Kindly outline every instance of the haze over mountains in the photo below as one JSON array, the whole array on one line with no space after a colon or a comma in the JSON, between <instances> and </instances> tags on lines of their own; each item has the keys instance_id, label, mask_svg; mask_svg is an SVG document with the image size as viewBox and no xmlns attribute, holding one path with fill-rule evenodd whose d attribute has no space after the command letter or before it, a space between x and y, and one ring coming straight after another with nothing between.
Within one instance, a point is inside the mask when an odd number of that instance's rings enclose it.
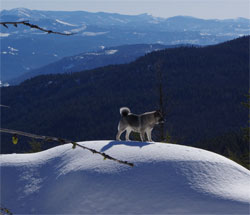
<instances>
[{"instance_id":1,"label":"haze over mountains","mask_svg":"<svg viewBox=\"0 0 250 215\"><path fill-rule=\"evenodd\" d=\"M11 26L7 29L1 26L1 32L0 36L1 42L1 81L6 81L10 79L15 78L33 69L43 66L60 59L66 56L70 56L85 52L101 50L103 46L107 47L131 44L153 44L157 43L166 45L187 44L194 44L203 45L214 44L245 35L249 34L249 20L243 18L223 20L208 20L198 19L193 17L179 16L166 19L155 17L147 14L135 15L134 16L108 13L93 13L81 11L75 11L71 12L63 11L47 11L31 10L23 8L8 10L1 10L0 15L0 21L13 21L28 20L32 23L48 29L63 32L71 32L77 34L70 36L48 35L42 32L22 26L15 27Z\"/></svg>"}]
</instances>

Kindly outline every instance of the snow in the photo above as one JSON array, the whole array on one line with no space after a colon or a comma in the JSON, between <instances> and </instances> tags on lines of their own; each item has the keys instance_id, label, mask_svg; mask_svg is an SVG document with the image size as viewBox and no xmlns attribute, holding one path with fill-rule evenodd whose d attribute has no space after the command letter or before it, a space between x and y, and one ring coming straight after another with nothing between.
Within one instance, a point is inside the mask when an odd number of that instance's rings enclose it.
<instances>
[{"instance_id":1,"label":"snow","mask_svg":"<svg viewBox=\"0 0 250 215\"><path fill-rule=\"evenodd\" d=\"M124 20L110 16L108 17L113 20L121 23L125 23L125 24L129 22L126 18L125 20L123 19Z\"/></svg>"},{"instance_id":2,"label":"snow","mask_svg":"<svg viewBox=\"0 0 250 215\"><path fill-rule=\"evenodd\" d=\"M70 26L74 26L74 27L78 25L68 23L60 20L58 19L56 19L56 23L57 22L64 25Z\"/></svg>"},{"instance_id":3,"label":"snow","mask_svg":"<svg viewBox=\"0 0 250 215\"><path fill-rule=\"evenodd\" d=\"M71 144L62 145L42 152L30 154L9 154L0 156L1 172L1 203L15 214L245 214L249 213L250 193L250 171L230 160L220 155L200 149L181 145L165 143L155 143L104 141L86 141L79 144L104 152L118 159L133 162L135 166L131 167L108 160L103 160L103 157L80 148L73 149Z\"/></svg>"},{"instance_id":4,"label":"snow","mask_svg":"<svg viewBox=\"0 0 250 215\"><path fill-rule=\"evenodd\" d=\"M199 34L202 36L207 36L212 35L210 33L202 32Z\"/></svg>"},{"instance_id":5,"label":"snow","mask_svg":"<svg viewBox=\"0 0 250 215\"><path fill-rule=\"evenodd\" d=\"M68 32L72 33L78 33L85 30L87 27L86 25L83 25L79 28L73 29Z\"/></svg>"},{"instance_id":6,"label":"snow","mask_svg":"<svg viewBox=\"0 0 250 215\"><path fill-rule=\"evenodd\" d=\"M8 51L3 51L0 53L4 54L17 55L19 54L17 53L19 50L12 47L8 46L8 50L10 51L6 52Z\"/></svg>"},{"instance_id":7,"label":"snow","mask_svg":"<svg viewBox=\"0 0 250 215\"><path fill-rule=\"evenodd\" d=\"M0 37L7 37L11 34L7 33L1 33L0 31Z\"/></svg>"},{"instance_id":8,"label":"snow","mask_svg":"<svg viewBox=\"0 0 250 215\"><path fill-rule=\"evenodd\" d=\"M94 55L95 56L102 55L104 53L93 52L89 52L85 54L88 55Z\"/></svg>"},{"instance_id":9,"label":"snow","mask_svg":"<svg viewBox=\"0 0 250 215\"><path fill-rule=\"evenodd\" d=\"M9 52L10 55L18 55L18 53L13 52Z\"/></svg>"},{"instance_id":10,"label":"snow","mask_svg":"<svg viewBox=\"0 0 250 215\"><path fill-rule=\"evenodd\" d=\"M16 49L10 46L8 46L8 49L11 51L18 51L18 49Z\"/></svg>"},{"instance_id":11,"label":"snow","mask_svg":"<svg viewBox=\"0 0 250 215\"><path fill-rule=\"evenodd\" d=\"M117 50L107 50L106 49L105 54L110 55L114 54L119 51Z\"/></svg>"},{"instance_id":12,"label":"snow","mask_svg":"<svg viewBox=\"0 0 250 215\"><path fill-rule=\"evenodd\" d=\"M28 15L28 10L24 8L17 8L18 14L19 16L23 16L30 17L29 13Z\"/></svg>"},{"instance_id":13,"label":"snow","mask_svg":"<svg viewBox=\"0 0 250 215\"><path fill-rule=\"evenodd\" d=\"M83 32L82 35L87 36L97 36L106 34L109 32Z\"/></svg>"},{"instance_id":14,"label":"snow","mask_svg":"<svg viewBox=\"0 0 250 215\"><path fill-rule=\"evenodd\" d=\"M0 83L0 87L9 87L10 86L9 83L5 82L7 83L3 83L1 80Z\"/></svg>"},{"instance_id":15,"label":"snow","mask_svg":"<svg viewBox=\"0 0 250 215\"><path fill-rule=\"evenodd\" d=\"M70 64L68 65L63 67L64 72L65 71L70 69L74 67L76 65L72 64Z\"/></svg>"},{"instance_id":16,"label":"snow","mask_svg":"<svg viewBox=\"0 0 250 215\"><path fill-rule=\"evenodd\" d=\"M145 34L147 33L143 33L133 32L134 35L143 36L147 35Z\"/></svg>"},{"instance_id":17,"label":"snow","mask_svg":"<svg viewBox=\"0 0 250 215\"><path fill-rule=\"evenodd\" d=\"M195 40L176 40L171 42L171 44L199 44L200 41L197 39L193 39Z\"/></svg>"}]
</instances>

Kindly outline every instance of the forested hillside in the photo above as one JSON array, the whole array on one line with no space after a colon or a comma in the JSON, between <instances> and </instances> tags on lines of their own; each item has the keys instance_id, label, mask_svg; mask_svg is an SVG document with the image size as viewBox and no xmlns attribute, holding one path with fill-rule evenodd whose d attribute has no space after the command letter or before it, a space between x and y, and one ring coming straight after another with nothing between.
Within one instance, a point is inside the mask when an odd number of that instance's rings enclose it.
<instances>
[{"instance_id":1,"label":"forested hillside","mask_svg":"<svg viewBox=\"0 0 250 215\"><path fill-rule=\"evenodd\" d=\"M108 66L92 70L69 74L47 75L39 76L26 81L19 85L1 89L1 103L11 108L1 108L1 127L15 129L39 134L55 136L77 140L114 139L117 131L117 125L120 118L119 110L120 106L128 106L134 114L159 109L159 74L163 73L161 78L163 85L164 100L166 107L166 131L174 142L191 145L201 140L218 136L231 131L239 131L241 127L246 127L248 120L248 110L240 103L245 101L249 86L249 36L216 45L199 48L195 47L183 47L168 49L151 53L129 64ZM21 139L18 145L13 145L9 135L2 135L2 153L8 153L28 150L27 140ZM153 139L157 141L157 126L153 132ZM46 142L46 147L51 146Z\"/></svg>"}]
</instances>

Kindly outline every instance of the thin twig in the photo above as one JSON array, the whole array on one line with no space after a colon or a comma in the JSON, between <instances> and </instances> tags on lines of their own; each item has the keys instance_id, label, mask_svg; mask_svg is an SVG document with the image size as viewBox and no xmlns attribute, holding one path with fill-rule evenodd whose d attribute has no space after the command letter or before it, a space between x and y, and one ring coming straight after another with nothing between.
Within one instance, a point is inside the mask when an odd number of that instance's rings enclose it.
<instances>
[{"instance_id":1,"label":"thin twig","mask_svg":"<svg viewBox=\"0 0 250 215\"><path fill-rule=\"evenodd\" d=\"M53 141L58 142L62 144L70 143L74 145L73 146L72 148L74 148L77 146L87 150L90 151L95 154L95 153L100 155L104 157L104 159L107 159L115 161L122 164L128 165L132 167L134 166L134 164L127 161L123 161L112 157L102 152L100 152L94 149L84 146L81 145L73 141L60 138L47 136L43 136L19 131L8 129L0 128L0 132L5 133L24 136L36 139L40 139L46 141Z\"/></svg>"},{"instance_id":2,"label":"thin twig","mask_svg":"<svg viewBox=\"0 0 250 215\"><path fill-rule=\"evenodd\" d=\"M17 22L0 22L0 25L2 25L7 28L8 28L8 25L12 25L16 27L18 27L18 25L23 25L28 26L28 27L37 29L41 31L47 32L49 34L53 33L54 34L64 35L69 36L69 35L73 35L76 33L65 33L57 32L50 30L45 29L40 27L40 26L29 23L29 21L19 21Z\"/></svg>"}]
</instances>

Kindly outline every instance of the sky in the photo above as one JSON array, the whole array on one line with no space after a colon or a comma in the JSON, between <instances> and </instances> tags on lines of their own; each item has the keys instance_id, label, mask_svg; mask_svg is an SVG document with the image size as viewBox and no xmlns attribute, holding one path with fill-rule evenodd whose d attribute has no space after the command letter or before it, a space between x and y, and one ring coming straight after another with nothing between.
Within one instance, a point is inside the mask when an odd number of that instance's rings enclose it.
<instances>
[{"instance_id":1,"label":"sky","mask_svg":"<svg viewBox=\"0 0 250 215\"><path fill-rule=\"evenodd\" d=\"M250 18L250 0L0 0L0 6L1 10L6 9L11 9L19 7L41 10L57 10L70 11L79 10L93 12L105 12L118 13L132 15L147 13L159 17L163 17L165 18L179 15L190 16L207 19L224 19L241 17Z\"/></svg>"}]
</instances>

